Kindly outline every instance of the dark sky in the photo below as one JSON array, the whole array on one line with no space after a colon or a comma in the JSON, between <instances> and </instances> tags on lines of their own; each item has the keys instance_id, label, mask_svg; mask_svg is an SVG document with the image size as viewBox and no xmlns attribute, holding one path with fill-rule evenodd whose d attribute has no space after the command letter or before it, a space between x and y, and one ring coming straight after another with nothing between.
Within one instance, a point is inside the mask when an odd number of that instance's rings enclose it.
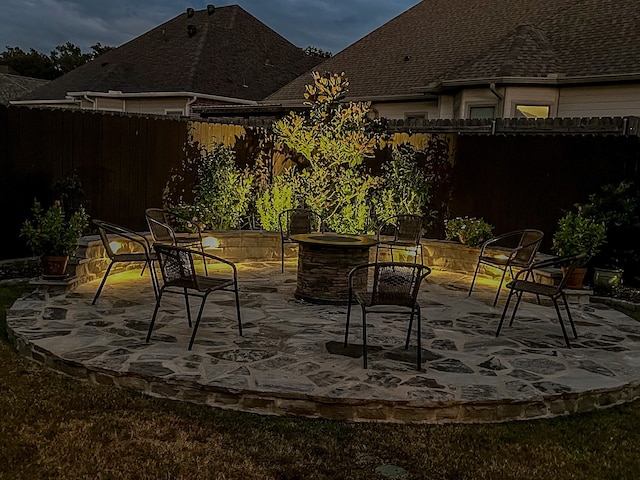
<instances>
[{"instance_id":1,"label":"dark sky","mask_svg":"<svg viewBox=\"0 0 640 480\"><path fill-rule=\"evenodd\" d=\"M83 52L88 52L91 45L99 42L103 45L118 46L180 14L190 7L200 10L206 8L207 3L224 6L213 1L175 0L0 0L0 52L7 47L19 47L27 52L31 47L47 56L56 46L69 41L82 48ZM336 53L419 2L415 0L237 0L223 3L224 5L237 4L293 43L300 47L312 46Z\"/></svg>"}]
</instances>

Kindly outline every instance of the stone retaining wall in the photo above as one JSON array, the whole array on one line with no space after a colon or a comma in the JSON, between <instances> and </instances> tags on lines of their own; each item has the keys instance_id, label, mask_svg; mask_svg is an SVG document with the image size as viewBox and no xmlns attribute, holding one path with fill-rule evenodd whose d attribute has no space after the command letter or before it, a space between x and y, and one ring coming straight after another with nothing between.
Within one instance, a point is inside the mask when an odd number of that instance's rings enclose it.
<instances>
[{"instance_id":1,"label":"stone retaining wall","mask_svg":"<svg viewBox=\"0 0 640 480\"><path fill-rule=\"evenodd\" d=\"M280 261L281 249L281 238L279 232L240 230L242 231L204 232L204 241L207 252L227 259L236 263L264 261ZM109 263L99 235L81 237L75 257L70 260L68 270L70 279L60 282L49 282L37 281L33 283L61 284L72 288L76 286L102 277ZM433 268L464 273L469 273L475 270L480 249L451 241L428 239L423 239L422 244L425 265ZM394 250L395 260L413 262L416 252L411 250L404 252ZM285 243L285 260L296 259L298 252L298 245ZM140 264L117 263L113 269L114 273L132 269L140 269ZM480 274L494 277L501 274L499 270L489 267L481 266ZM388 249L380 249L379 261L390 261ZM132 252L132 244L123 240L121 248ZM370 250L370 262L375 261L375 247Z\"/></svg>"}]
</instances>

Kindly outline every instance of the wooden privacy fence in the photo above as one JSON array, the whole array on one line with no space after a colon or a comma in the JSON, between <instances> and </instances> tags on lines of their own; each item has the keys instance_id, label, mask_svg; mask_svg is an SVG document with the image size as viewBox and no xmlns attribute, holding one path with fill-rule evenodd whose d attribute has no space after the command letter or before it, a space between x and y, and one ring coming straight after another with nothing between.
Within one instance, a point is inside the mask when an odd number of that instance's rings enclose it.
<instances>
[{"instance_id":1,"label":"wooden privacy fence","mask_svg":"<svg viewBox=\"0 0 640 480\"><path fill-rule=\"evenodd\" d=\"M216 141L236 149L240 166L250 163L264 142L263 128L216 124L163 117L136 116L127 114L0 106L0 198L4 207L3 216L4 248L0 252L0 259L29 255L18 233L22 222L28 215L35 196L45 204L52 201L51 185L55 180L77 173L83 184L87 208L92 217L112 221L134 229L146 229L143 213L145 208L161 205L162 192L173 168L178 167L185 157L185 144L190 137L205 147ZM526 227L542 229L547 235L546 249L562 210L586 199L587 195L598 191L601 185L626 179L637 181L640 152L637 135L621 136L591 135L587 136L467 135L458 124L447 126L453 154L453 187L449 214L481 216L496 226L496 233ZM406 142L423 149L430 135L412 124L393 124L393 145ZM629 129L629 125L621 124L618 129ZM458 127L463 134L451 133ZM383 161L380 155L373 163Z\"/></svg>"}]
</instances>

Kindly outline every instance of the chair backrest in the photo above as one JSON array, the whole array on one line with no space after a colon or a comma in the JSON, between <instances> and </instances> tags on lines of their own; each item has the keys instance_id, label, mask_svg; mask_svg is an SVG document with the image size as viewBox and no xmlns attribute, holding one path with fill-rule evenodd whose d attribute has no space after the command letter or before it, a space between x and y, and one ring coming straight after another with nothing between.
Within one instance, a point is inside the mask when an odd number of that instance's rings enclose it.
<instances>
[{"instance_id":1,"label":"chair backrest","mask_svg":"<svg viewBox=\"0 0 640 480\"><path fill-rule=\"evenodd\" d=\"M197 289L198 285L196 271L191 252L187 249L171 245L161 244L154 244L163 277L164 286L176 286L186 288Z\"/></svg>"},{"instance_id":2,"label":"chair backrest","mask_svg":"<svg viewBox=\"0 0 640 480\"><path fill-rule=\"evenodd\" d=\"M394 305L411 307L415 305L420 286L422 281L431 271L429 268L420 264L400 262L378 262L374 267L371 305Z\"/></svg>"},{"instance_id":3,"label":"chair backrest","mask_svg":"<svg viewBox=\"0 0 640 480\"><path fill-rule=\"evenodd\" d=\"M521 247L516 254L512 262L519 265L530 265L533 261L536 254L542 242L544 235L542 231L530 229L522 230L522 233L518 247Z\"/></svg>"},{"instance_id":4,"label":"chair backrest","mask_svg":"<svg viewBox=\"0 0 640 480\"><path fill-rule=\"evenodd\" d=\"M279 224L281 233L284 238L290 237L291 235L309 233L320 230L322 221L321 216L309 209L299 208L301 209L289 209L280 213L279 218Z\"/></svg>"},{"instance_id":5,"label":"chair backrest","mask_svg":"<svg viewBox=\"0 0 640 480\"><path fill-rule=\"evenodd\" d=\"M423 216L412 214L406 214L404 215L399 215L386 220L381 227L380 231L384 230L386 226L392 226L393 228L394 241L409 242L418 245L420 242L423 232Z\"/></svg>"},{"instance_id":6,"label":"chair backrest","mask_svg":"<svg viewBox=\"0 0 640 480\"><path fill-rule=\"evenodd\" d=\"M121 226L94 218L93 223L97 226L103 245L108 257L112 259L117 255L113 250L111 240L108 235L111 234L117 235L141 246L144 251L147 255L151 253L149 250L149 245L145 238L140 234Z\"/></svg>"},{"instance_id":7,"label":"chair backrest","mask_svg":"<svg viewBox=\"0 0 640 480\"><path fill-rule=\"evenodd\" d=\"M170 243L175 243L176 239L174 230L170 225L168 216L166 210L158 208L148 208L145 212L145 216L151 234L155 242Z\"/></svg>"}]
</instances>

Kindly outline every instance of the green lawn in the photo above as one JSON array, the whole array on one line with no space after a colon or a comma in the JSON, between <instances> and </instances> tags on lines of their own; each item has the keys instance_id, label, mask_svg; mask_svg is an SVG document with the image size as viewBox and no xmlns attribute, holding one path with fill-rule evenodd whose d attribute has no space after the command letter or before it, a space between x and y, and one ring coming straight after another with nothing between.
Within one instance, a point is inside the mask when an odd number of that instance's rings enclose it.
<instances>
[{"instance_id":1,"label":"green lawn","mask_svg":"<svg viewBox=\"0 0 640 480\"><path fill-rule=\"evenodd\" d=\"M556 419L489 425L442 425L428 426L344 423L331 421L270 417L223 411L206 407L148 398L134 392L90 384L60 375L19 356L6 341L5 311L27 286L0 286L0 479L363 479L401 478L414 479L632 479L640 477L640 402L600 412ZM404 476L386 477L377 470L384 465L395 465L407 471Z\"/></svg>"}]
</instances>

